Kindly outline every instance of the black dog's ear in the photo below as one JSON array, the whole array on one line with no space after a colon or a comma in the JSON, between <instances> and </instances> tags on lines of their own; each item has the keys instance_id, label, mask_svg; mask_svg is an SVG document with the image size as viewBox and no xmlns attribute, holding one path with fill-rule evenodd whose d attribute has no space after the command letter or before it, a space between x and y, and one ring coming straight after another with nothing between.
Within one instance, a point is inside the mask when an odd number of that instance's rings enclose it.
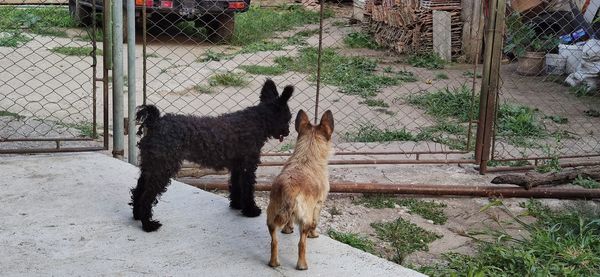
<instances>
[{"instance_id":1,"label":"black dog's ear","mask_svg":"<svg viewBox=\"0 0 600 277\"><path fill-rule=\"evenodd\" d=\"M280 103L283 104L287 103L293 94L294 90L294 87L290 85L289 85L285 87L279 99Z\"/></svg>"},{"instance_id":2,"label":"black dog's ear","mask_svg":"<svg viewBox=\"0 0 600 277\"><path fill-rule=\"evenodd\" d=\"M279 96L277 90L275 83L270 79L267 79L265 82L261 91L260 100L262 102L266 102L271 101L275 99Z\"/></svg>"},{"instance_id":3,"label":"black dog's ear","mask_svg":"<svg viewBox=\"0 0 600 277\"><path fill-rule=\"evenodd\" d=\"M301 133L301 129L308 125L308 126L312 125L310 123L310 119L309 119L307 114L302 110L300 110L297 115L296 117L295 124L295 130L299 133Z\"/></svg>"}]
</instances>

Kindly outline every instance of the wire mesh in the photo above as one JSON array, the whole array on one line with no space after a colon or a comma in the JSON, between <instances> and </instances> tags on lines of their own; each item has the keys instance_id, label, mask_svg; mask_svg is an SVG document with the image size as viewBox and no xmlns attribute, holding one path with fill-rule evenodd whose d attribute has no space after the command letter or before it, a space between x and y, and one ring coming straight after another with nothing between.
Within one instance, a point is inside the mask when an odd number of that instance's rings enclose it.
<instances>
[{"instance_id":1,"label":"wire mesh","mask_svg":"<svg viewBox=\"0 0 600 277\"><path fill-rule=\"evenodd\" d=\"M568 1L560 1L535 2L525 6L516 2L509 6L506 19L504 53L501 68L501 86L498 98L492 158L497 161L530 158L544 158L551 160L566 158L588 157L600 154L600 120L599 115L600 99L596 83L599 70L597 50L600 44L594 37L594 31L598 26L595 22L597 7L589 6L579 6ZM509 165L526 165L526 161L511 161Z\"/></svg>"},{"instance_id":2,"label":"wire mesh","mask_svg":"<svg viewBox=\"0 0 600 277\"><path fill-rule=\"evenodd\" d=\"M327 110L332 110L336 121L335 147L337 153L394 153L398 159L415 159L417 155L407 153L430 153L437 159L447 159L453 153L462 158L473 149L474 141L468 138L474 133L473 87L478 88L481 75L470 59L468 63L463 45L462 6L455 1L425 1L412 3L412 16L420 16L428 21L413 20L410 26L389 25L376 14L374 6L391 11L399 10L396 4L372 1L298 1L251 1L242 11L230 12L222 2L182 2L188 14L184 17L147 9L146 26L146 101L167 112L203 115L216 115L241 109L258 103L259 91L266 78L271 78L281 87L290 84L297 88L290 104L294 114L301 108L318 118ZM293 134L283 142L269 142L262 150L271 154L291 152L295 139ZM402 41L390 39L390 35L402 32L419 35L409 48L401 49ZM440 51L434 43L433 28L447 36L441 40L449 51L445 60L433 51ZM434 22L433 10L444 13L441 18L452 24ZM160 6L166 1L147 1L148 6ZM479 7L468 7L468 13L479 13Z\"/></svg>"},{"instance_id":3,"label":"wire mesh","mask_svg":"<svg viewBox=\"0 0 600 277\"><path fill-rule=\"evenodd\" d=\"M95 28L91 27L92 10L83 8L72 1L68 5L54 5L57 1L37 1L16 0L3 3L0 8L0 77L0 152L24 152L54 149L58 151L76 148L85 149L97 148L100 144L92 139L97 137L94 112L95 105L93 75L96 60L94 55L101 55L92 40Z\"/></svg>"}]
</instances>

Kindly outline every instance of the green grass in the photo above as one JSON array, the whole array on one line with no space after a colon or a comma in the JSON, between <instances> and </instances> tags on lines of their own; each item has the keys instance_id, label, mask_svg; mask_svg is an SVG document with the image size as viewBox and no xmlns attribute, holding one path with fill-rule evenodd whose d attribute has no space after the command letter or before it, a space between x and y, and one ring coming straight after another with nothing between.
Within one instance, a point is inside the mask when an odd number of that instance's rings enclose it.
<instances>
[{"instance_id":1,"label":"green grass","mask_svg":"<svg viewBox=\"0 0 600 277\"><path fill-rule=\"evenodd\" d=\"M69 16L68 8L64 7L41 6L33 8L18 8L15 6L5 6L0 8L0 30L24 30L35 34L55 36L68 37L64 29L77 27L77 23Z\"/></svg>"},{"instance_id":2,"label":"green grass","mask_svg":"<svg viewBox=\"0 0 600 277\"><path fill-rule=\"evenodd\" d=\"M573 185L577 185L585 188L592 189L596 189L600 188L600 183L597 181L589 177L583 177L580 175L573 181Z\"/></svg>"},{"instance_id":3,"label":"green grass","mask_svg":"<svg viewBox=\"0 0 600 277\"><path fill-rule=\"evenodd\" d=\"M63 46L59 46L61 47L56 47L49 50L52 52L69 56L90 56L92 52L93 48L91 47L77 47ZM97 56L98 55L102 55L102 50L100 49L96 49Z\"/></svg>"},{"instance_id":4,"label":"green grass","mask_svg":"<svg viewBox=\"0 0 600 277\"><path fill-rule=\"evenodd\" d=\"M396 204L397 198L389 196L380 194L364 194L363 197L354 200L353 203L357 205L362 205L369 208L379 209L388 208L394 208Z\"/></svg>"},{"instance_id":5,"label":"green grass","mask_svg":"<svg viewBox=\"0 0 600 277\"><path fill-rule=\"evenodd\" d=\"M291 143L287 143L283 145L282 145L278 151L279 152L287 152L294 149L294 143L293 143L289 142Z\"/></svg>"},{"instance_id":6,"label":"green grass","mask_svg":"<svg viewBox=\"0 0 600 277\"><path fill-rule=\"evenodd\" d=\"M243 76L239 74L230 72L226 72L228 73L222 73L216 74L210 77L209 82L211 86L238 87L243 87L247 85L248 84L248 80Z\"/></svg>"},{"instance_id":7,"label":"green grass","mask_svg":"<svg viewBox=\"0 0 600 277\"><path fill-rule=\"evenodd\" d=\"M435 79L438 80L444 80L449 79L448 75L444 73L440 72L441 73L437 73L435 76Z\"/></svg>"},{"instance_id":8,"label":"green grass","mask_svg":"<svg viewBox=\"0 0 600 277\"><path fill-rule=\"evenodd\" d=\"M359 234L355 233L346 233L340 232L330 229L328 232L328 236L332 238L343 243L366 252L373 253L374 249L373 246L373 242L367 238Z\"/></svg>"},{"instance_id":9,"label":"green grass","mask_svg":"<svg viewBox=\"0 0 600 277\"><path fill-rule=\"evenodd\" d=\"M554 122L558 124L564 124L568 123L568 118L563 116L557 115L550 115L543 118L548 119L549 119Z\"/></svg>"},{"instance_id":10,"label":"green grass","mask_svg":"<svg viewBox=\"0 0 600 277\"><path fill-rule=\"evenodd\" d=\"M265 40L275 34L275 32L284 31L296 27L319 22L319 12L309 11L299 6L284 6L274 9L261 8L256 6L251 6L248 12L243 13L236 15L236 24L232 44L241 46ZM327 18L333 16L333 11L326 9L323 15Z\"/></svg>"},{"instance_id":11,"label":"green grass","mask_svg":"<svg viewBox=\"0 0 600 277\"><path fill-rule=\"evenodd\" d=\"M409 208L411 213L417 214L426 219L432 220L434 224L439 224L437 225L445 224L448 219L444 212L444 208L446 207L446 204L433 201L425 201L417 199L411 198L406 198L402 199L398 199L397 202L400 205Z\"/></svg>"},{"instance_id":12,"label":"green grass","mask_svg":"<svg viewBox=\"0 0 600 277\"><path fill-rule=\"evenodd\" d=\"M342 93L353 95L358 95L364 98L368 98L376 96L380 89L387 86L400 84L401 80L400 76L387 76L374 74L377 64L374 60L362 57L348 57L337 54L335 49L329 48L324 48L322 54L322 61L321 76L323 83L339 87ZM316 78L318 53L316 48L304 48L299 51L299 57L279 57L275 58L275 62L286 69L309 74L314 81Z\"/></svg>"},{"instance_id":13,"label":"green grass","mask_svg":"<svg viewBox=\"0 0 600 277\"><path fill-rule=\"evenodd\" d=\"M216 61L227 60L233 57L233 55L229 55L224 53L218 53L208 49L202 56L197 58L196 61L201 63L204 62Z\"/></svg>"},{"instance_id":14,"label":"green grass","mask_svg":"<svg viewBox=\"0 0 600 277\"><path fill-rule=\"evenodd\" d=\"M479 102L472 100L480 98L478 94L472 95L472 90L465 85L454 88L446 88L432 92L408 96L408 103L425 110L426 114L430 115L439 121L454 119L464 123L478 116L479 108ZM535 146L535 140L549 136L543 124L539 119L540 115L538 111L526 106L508 103L502 103L497 114L497 119L496 132L499 137L506 138L514 145L519 146Z\"/></svg>"},{"instance_id":15,"label":"green grass","mask_svg":"<svg viewBox=\"0 0 600 277\"><path fill-rule=\"evenodd\" d=\"M80 134L78 134L82 137L90 138L94 138L94 139L98 138L98 134L95 135L97 136L93 136L93 124L89 122L81 122L77 123L61 123L59 124L68 128L72 128L78 130Z\"/></svg>"},{"instance_id":16,"label":"green grass","mask_svg":"<svg viewBox=\"0 0 600 277\"><path fill-rule=\"evenodd\" d=\"M360 125L357 131L353 132L346 132L344 135L345 140L349 142L378 142L401 141L417 141L414 135L408 131L404 129L398 130L380 129L374 125L369 123Z\"/></svg>"},{"instance_id":17,"label":"green grass","mask_svg":"<svg viewBox=\"0 0 600 277\"><path fill-rule=\"evenodd\" d=\"M363 101L358 103L363 104L365 104L370 107L384 107L386 108L390 106L384 101L379 99L375 99L369 98L370 99L366 99Z\"/></svg>"},{"instance_id":18,"label":"green grass","mask_svg":"<svg viewBox=\"0 0 600 277\"><path fill-rule=\"evenodd\" d=\"M290 45L307 45L306 40L309 36L310 37L319 33L319 29L311 29L307 30L299 31L292 36L287 38L287 43Z\"/></svg>"},{"instance_id":19,"label":"green grass","mask_svg":"<svg viewBox=\"0 0 600 277\"><path fill-rule=\"evenodd\" d=\"M512 215L506 206L501 209L510 215L519 229L527 231L528 235L520 235L514 236L506 232L502 222L498 227L485 232L487 238L475 238L478 245L478 252L472 256L463 255L455 253L445 253L444 263L420 267L419 272L432 276L596 276L600 270L600 212L598 208L585 202L580 202L571 206L566 206L558 210L551 210L537 201L530 200L523 206L527 209L525 215L535 216L538 220L533 223L527 223L522 220L520 215Z\"/></svg>"},{"instance_id":20,"label":"green grass","mask_svg":"<svg viewBox=\"0 0 600 277\"><path fill-rule=\"evenodd\" d=\"M361 48L376 49L380 49L380 46L374 40L371 35L361 32L352 32L354 33L349 33L343 40L345 45L351 48Z\"/></svg>"},{"instance_id":21,"label":"green grass","mask_svg":"<svg viewBox=\"0 0 600 277\"><path fill-rule=\"evenodd\" d=\"M18 120L24 119L25 117L20 115L16 113L11 112L3 110L0 110L0 117L12 117Z\"/></svg>"},{"instance_id":22,"label":"green grass","mask_svg":"<svg viewBox=\"0 0 600 277\"><path fill-rule=\"evenodd\" d=\"M285 69L280 66L272 66L250 65L241 65L240 68L241 69L251 74L258 75L263 75L272 76L281 75L286 72L287 72Z\"/></svg>"},{"instance_id":23,"label":"green grass","mask_svg":"<svg viewBox=\"0 0 600 277\"><path fill-rule=\"evenodd\" d=\"M578 97L580 97L589 96L595 94L595 91L591 90L588 85L583 83L573 87L571 87L568 89Z\"/></svg>"},{"instance_id":24,"label":"green grass","mask_svg":"<svg viewBox=\"0 0 600 277\"><path fill-rule=\"evenodd\" d=\"M202 84L198 84L193 87L195 91L201 94L212 94L215 92L213 88L213 87Z\"/></svg>"},{"instance_id":25,"label":"green grass","mask_svg":"<svg viewBox=\"0 0 600 277\"><path fill-rule=\"evenodd\" d=\"M428 244L441 237L434 233L426 230L408 221L401 218L391 222L371 223L371 225L380 239L390 244L394 251L394 256L391 261L401 264L408 254L418 250L427 251L428 249Z\"/></svg>"},{"instance_id":26,"label":"green grass","mask_svg":"<svg viewBox=\"0 0 600 277\"><path fill-rule=\"evenodd\" d=\"M498 167L502 166L507 167L520 167L524 166L531 165L531 163L525 160L511 161L503 161L491 160L487 162L487 166L490 167Z\"/></svg>"},{"instance_id":27,"label":"green grass","mask_svg":"<svg viewBox=\"0 0 600 277\"><path fill-rule=\"evenodd\" d=\"M6 33L0 36L0 47L9 47L16 48L21 46L25 44L30 41L31 41L31 38L19 32L9 32L11 33Z\"/></svg>"},{"instance_id":28,"label":"green grass","mask_svg":"<svg viewBox=\"0 0 600 277\"><path fill-rule=\"evenodd\" d=\"M443 69L446 63L440 56L434 53L425 53L421 54L413 54L408 57L408 62L411 66L429 69Z\"/></svg>"},{"instance_id":29,"label":"green grass","mask_svg":"<svg viewBox=\"0 0 600 277\"><path fill-rule=\"evenodd\" d=\"M476 75L474 72L470 71L465 71L464 73L463 71L463 76L470 78L482 78L482 75L480 73L476 73Z\"/></svg>"},{"instance_id":30,"label":"green grass","mask_svg":"<svg viewBox=\"0 0 600 277\"><path fill-rule=\"evenodd\" d=\"M416 141L430 141L447 145L450 149L455 150L467 150L467 128L459 123L440 120L435 125L426 127L421 129L420 133L415 137ZM471 140L471 147L475 146L474 145L474 140Z\"/></svg>"},{"instance_id":31,"label":"green grass","mask_svg":"<svg viewBox=\"0 0 600 277\"><path fill-rule=\"evenodd\" d=\"M83 41L92 41L92 33L90 29L88 32L82 33L84 34L80 36L79 39ZM103 40L103 33L102 29L97 29L95 36L95 41L98 42L102 42Z\"/></svg>"}]
</instances>

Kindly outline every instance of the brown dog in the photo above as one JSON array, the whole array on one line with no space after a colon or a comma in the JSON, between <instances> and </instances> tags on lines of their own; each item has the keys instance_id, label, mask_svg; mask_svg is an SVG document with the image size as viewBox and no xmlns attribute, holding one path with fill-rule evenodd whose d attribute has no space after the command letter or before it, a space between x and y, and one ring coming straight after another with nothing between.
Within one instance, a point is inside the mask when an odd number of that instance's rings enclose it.
<instances>
[{"instance_id":1,"label":"brown dog","mask_svg":"<svg viewBox=\"0 0 600 277\"><path fill-rule=\"evenodd\" d=\"M267 223L271 238L271 256L269 264L272 268L280 265L278 258L278 242L276 232L278 228L284 227L282 233L292 233L294 222L299 225L300 235L300 241L298 247L298 259L296 268L300 270L308 269L305 254L307 237L319 237L316 228L322 207L329 191L328 168L328 159L332 147L331 138L334 128L334 120L331 111L326 111L321 118L320 124L316 126L312 125L306 113L300 109L295 122L295 128L298 133L298 139L293 153L284 166L281 172L274 181L270 196L270 200L267 211Z\"/></svg>"}]
</instances>

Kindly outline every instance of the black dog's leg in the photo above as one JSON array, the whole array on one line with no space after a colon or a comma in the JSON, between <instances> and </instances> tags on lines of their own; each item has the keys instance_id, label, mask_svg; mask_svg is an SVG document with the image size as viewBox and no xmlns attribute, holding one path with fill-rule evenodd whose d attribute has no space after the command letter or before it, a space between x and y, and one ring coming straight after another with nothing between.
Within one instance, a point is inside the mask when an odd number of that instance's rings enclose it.
<instances>
[{"instance_id":1,"label":"black dog's leg","mask_svg":"<svg viewBox=\"0 0 600 277\"><path fill-rule=\"evenodd\" d=\"M254 192L255 188L256 180L255 172L257 167L255 166L243 168L241 183L242 193L242 214L248 217L256 217L261 214L261 210L256 204L254 198Z\"/></svg>"},{"instance_id":2,"label":"black dog's leg","mask_svg":"<svg viewBox=\"0 0 600 277\"><path fill-rule=\"evenodd\" d=\"M165 168L162 170L150 173L142 171L145 186L143 191L136 202L133 208L134 209L134 213L141 221L143 230L147 232L155 231L163 225L158 221L152 220L152 208L157 202L157 197L165 191L170 182L171 173L172 171Z\"/></svg>"},{"instance_id":3,"label":"black dog's leg","mask_svg":"<svg viewBox=\"0 0 600 277\"><path fill-rule=\"evenodd\" d=\"M241 176L242 170L237 167L231 169L231 176L229 190L230 194L229 199L230 197L230 207L233 209L242 209L243 205L242 204L242 191Z\"/></svg>"},{"instance_id":4,"label":"black dog's leg","mask_svg":"<svg viewBox=\"0 0 600 277\"><path fill-rule=\"evenodd\" d=\"M129 204L134 207L133 210L133 217L136 221L140 219L140 204L139 202L140 198L144 192L145 183L144 182L144 175L140 173L140 176L138 180L136 188L132 189L131 190L131 197L132 201Z\"/></svg>"}]
</instances>

